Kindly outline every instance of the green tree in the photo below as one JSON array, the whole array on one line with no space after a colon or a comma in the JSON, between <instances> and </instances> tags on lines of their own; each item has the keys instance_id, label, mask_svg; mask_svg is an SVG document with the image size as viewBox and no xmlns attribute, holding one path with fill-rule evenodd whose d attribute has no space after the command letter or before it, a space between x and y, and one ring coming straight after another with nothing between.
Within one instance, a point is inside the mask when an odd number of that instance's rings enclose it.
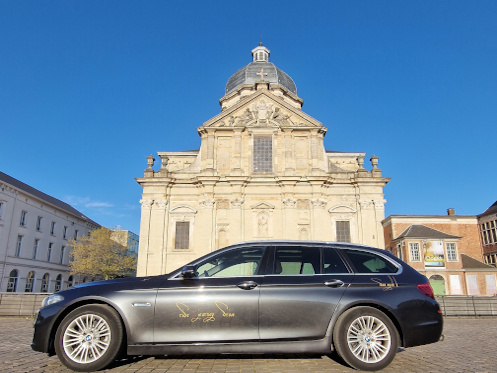
<instances>
[{"instance_id":1,"label":"green tree","mask_svg":"<svg viewBox=\"0 0 497 373\"><path fill-rule=\"evenodd\" d=\"M107 279L126 276L136 270L136 258L129 253L126 246L121 245L112 238L112 230L102 227L89 232L88 236L83 236L70 240L69 245L72 246L71 259L69 263L72 274L86 276L102 276Z\"/></svg>"}]
</instances>

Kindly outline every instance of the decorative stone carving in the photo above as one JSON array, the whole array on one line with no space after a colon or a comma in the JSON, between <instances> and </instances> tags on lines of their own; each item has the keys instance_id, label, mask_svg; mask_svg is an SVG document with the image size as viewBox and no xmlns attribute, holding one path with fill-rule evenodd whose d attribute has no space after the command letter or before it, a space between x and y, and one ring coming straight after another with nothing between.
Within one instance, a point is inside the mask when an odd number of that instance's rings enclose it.
<instances>
[{"instance_id":1,"label":"decorative stone carving","mask_svg":"<svg viewBox=\"0 0 497 373\"><path fill-rule=\"evenodd\" d=\"M236 208L240 208L243 205L244 201L243 199L232 199L230 200L232 207Z\"/></svg>"},{"instance_id":2,"label":"decorative stone carving","mask_svg":"<svg viewBox=\"0 0 497 373\"><path fill-rule=\"evenodd\" d=\"M223 199L216 201L216 209L229 209L229 200L227 199Z\"/></svg>"},{"instance_id":3,"label":"decorative stone carving","mask_svg":"<svg viewBox=\"0 0 497 373\"><path fill-rule=\"evenodd\" d=\"M154 200L142 200L144 199L140 200L140 204L142 205L142 208L148 209L152 209L151 208L154 202Z\"/></svg>"},{"instance_id":4,"label":"decorative stone carving","mask_svg":"<svg viewBox=\"0 0 497 373\"><path fill-rule=\"evenodd\" d=\"M384 199L380 200L373 200L373 203L376 209L380 209L384 208L384 204L386 203L386 200Z\"/></svg>"},{"instance_id":5,"label":"decorative stone carving","mask_svg":"<svg viewBox=\"0 0 497 373\"><path fill-rule=\"evenodd\" d=\"M168 202L167 200L157 200L155 201L154 201L153 205L159 209L166 209Z\"/></svg>"},{"instance_id":6,"label":"decorative stone carving","mask_svg":"<svg viewBox=\"0 0 497 373\"><path fill-rule=\"evenodd\" d=\"M154 155L151 155L147 156L147 162L148 166L147 170L152 170L154 165L155 159L153 156Z\"/></svg>"},{"instance_id":7,"label":"decorative stone carving","mask_svg":"<svg viewBox=\"0 0 497 373\"><path fill-rule=\"evenodd\" d=\"M371 207L372 201L359 201L360 206L362 210L364 210L369 209L370 205Z\"/></svg>"},{"instance_id":8,"label":"decorative stone carving","mask_svg":"<svg viewBox=\"0 0 497 373\"><path fill-rule=\"evenodd\" d=\"M262 212L257 215L258 237L268 237L268 227L269 219L268 215L264 212Z\"/></svg>"},{"instance_id":9,"label":"decorative stone carving","mask_svg":"<svg viewBox=\"0 0 497 373\"><path fill-rule=\"evenodd\" d=\"M284 198L282 201L285 207L290 208L295 208L297 201L296 199L292 198Z\"/></svg>"},{"instance_id":10,"label":"decorative stone carving","mask_svg":"<svg viewBox=\"0 0 497 373\"><path fill-rule=\"evenodd\" d=\"M311 199L311 203L314 208L324 208L326 206L327 202L326 200L322 199Z\"/></svg>"},{"instance_id":11,"label":"decorative stone carving","mask_svg":"<svg viewBox=\"0 0 497 373\"><path fill-rule=\"evenodd\" d=\"M246 108L242 115L235 117L235 125L238 126L244 126L248 124L250 122L256 119L255 115L254 114L250 109L251 108Z\"/></svg>"},{"instance_id":12,"label":"decorative stone carving","mask_svg":"<svg viewBox=\"0 0 497 373\"><path fill-rule=\"evenodd\" d=\"M300 199L298 200L297 201L297 209L302 210L310 209L310 201L305 199Z\"/></svg>"},{"instance_id":13,"label":"decorative stone carving","mask_svg":"<svg viewBox=\"0 0 497 373\"><path fill-rule=\"evenodd\" d=\"M199 201L199 205L203 208L213 208L216 201L213 199L202 199Z\"/></svg>"}]
</instances>

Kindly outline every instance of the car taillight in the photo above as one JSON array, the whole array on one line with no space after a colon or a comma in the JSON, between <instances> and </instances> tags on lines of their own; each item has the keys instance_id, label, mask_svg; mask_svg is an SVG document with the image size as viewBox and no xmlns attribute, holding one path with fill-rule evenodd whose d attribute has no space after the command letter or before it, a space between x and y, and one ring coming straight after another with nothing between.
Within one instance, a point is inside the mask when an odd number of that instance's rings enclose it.
<instances>
[{"instance_id":1,"label":"car taillight","mask_svg":"<svg viewBox=\"0 0 497 373\"><path fill-rule=\"evenodd\" d=\"M422 293L427 296L433 299L434 299L434 293L432 288L430 284L428 283L417 284L417 289Z\"/></svg>"}]
</instances>

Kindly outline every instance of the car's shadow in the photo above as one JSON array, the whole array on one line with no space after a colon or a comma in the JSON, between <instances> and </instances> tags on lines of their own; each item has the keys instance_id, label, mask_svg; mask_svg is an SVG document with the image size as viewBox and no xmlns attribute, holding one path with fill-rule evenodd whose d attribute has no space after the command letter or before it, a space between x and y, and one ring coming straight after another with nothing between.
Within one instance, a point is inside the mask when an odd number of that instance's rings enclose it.
<instances>
[{"instance_id":1,"label":"car's shadow","mask_svg":"<svg viewBox=\"0 0 497 373\"><path fill-rule=\"evenodd\" d=\"M195 360L199 359L206 360L231 359L247 360L254 359L266 359L264 360L273 359L287 360L294 359L319 359L323 356L326 356L336 363L346 367L349 365L333 350L331 353L326 355L318 354L258 354L229 354L207 355L160 355L154 356L150 355L130 356L117 360L107 367L106 370L133 364L148 358L152 357L158 360L166 360L170 359L179 360ZM399 348L397 353L405 352L405 348Z\"/></svg>"},{"instance_id":2,"label":"car's shadow","mask_svg":"<svg viewBox=\"0 0 497 373\"><path fill-rule=\"evenodd\" d=\"M110 370L124 366L133 364L152 357L158 360L196 360L200 359L205 360L209 360L228 359L232 360L236 359L240 360L263 359L265 360L272 359L288 360L293 359L319 359L323 356L327 356L335 362L341 365L347 366L347 364L341 359L337 353L333 352L327 355L317 354L269 354L223 354L201 355L203 354L195 355L151 355L129 356L116 360L105 369Z\"/></svg>"}]
</instances>

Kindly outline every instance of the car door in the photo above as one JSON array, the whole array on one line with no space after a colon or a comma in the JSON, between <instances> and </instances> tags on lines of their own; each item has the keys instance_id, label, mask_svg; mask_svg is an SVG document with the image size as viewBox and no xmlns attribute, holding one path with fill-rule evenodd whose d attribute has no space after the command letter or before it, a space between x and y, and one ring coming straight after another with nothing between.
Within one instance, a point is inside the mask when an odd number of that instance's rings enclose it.
<instances>
[{"instance_id":1,"label":"car door","mask_svg":"<svg viewBox=\"0 0 497 373\"><path fill-rule=\"evenodd\" d=\"M273 269L271 274L266 275L260 290L259 321L259 332L261 340L302 339L302 338L317 339L324 336L332 316L342 296L354 277L333 248L310 245L288 245L273 247L270 255Z\"/></svg>"},{"instance_id":2,"label":"car door","mask_svg":"<svg viewBox=\"0 0 497 373\"><path fill-rule=\"evenodd\" d=\"M155 335L154 339L156 343L169 343L242 341L258 340L258 307L260 287L262 283L263 276L258 274L263 262L265 246L245 246L223 251L195 264L195 276L191 278L184 278L180 275L166 281L158 291L155 314Z\"/></svg>"}]
</instances>

